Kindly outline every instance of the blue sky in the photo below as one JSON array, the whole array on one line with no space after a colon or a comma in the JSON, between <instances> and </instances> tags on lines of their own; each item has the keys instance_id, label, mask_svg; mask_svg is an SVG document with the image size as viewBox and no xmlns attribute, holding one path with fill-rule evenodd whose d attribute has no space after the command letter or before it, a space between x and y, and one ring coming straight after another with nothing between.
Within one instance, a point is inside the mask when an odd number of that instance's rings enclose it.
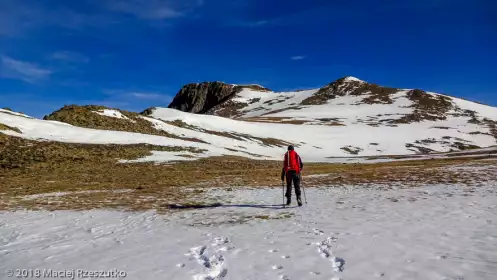
<instances>
[{"instance_id":1,"label":"blue sky","mask_svg":"<svg viewBox=\"0 0 497 280\"><path fill-rule=\"evenodd\" d=\"M492 0L384 0L352 0L342 1L320 0L236 0L232 1L210 0L83 0L75 1L53 0L1 0L0 5L0 107L8 106L17 111L40 117L67 104L97 104L137 111L153 106L167 106L180 87L187 83L218 80L230 83L258 83L276 91L320 87L340 77L349 75L382 85L406 88L420 88L465 98L497 106L497 17L497 3Z\"/></svg>"}]
</instances>

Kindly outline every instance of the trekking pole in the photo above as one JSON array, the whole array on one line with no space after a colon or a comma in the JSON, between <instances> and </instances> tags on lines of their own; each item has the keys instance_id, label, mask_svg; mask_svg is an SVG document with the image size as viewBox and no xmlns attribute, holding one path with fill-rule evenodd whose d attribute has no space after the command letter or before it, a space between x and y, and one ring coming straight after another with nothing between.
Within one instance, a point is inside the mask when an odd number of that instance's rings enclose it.
<instances>
[{"instance_id":1,"label":"trekking pole","mask_svg":"<svg viewBox=\"0 0 497 280\"><path fill-rule=\"evenodd\" d=\"M285 208L284 193L284 181L282 181L282 204Z\"/></svg>"},{"instance_id":2,"label":"trekking pole","mask_svg":"<svg viewBox=\"0 0 497 280\"><path fill-rule=\"evenodd\" d=\"M303 191L305 203L307 204L306 194L305 189L305 187L303 183L302 176L303 178L302 174L302 170L300 173L300 178Z\"/></svg>"}]
</instances>

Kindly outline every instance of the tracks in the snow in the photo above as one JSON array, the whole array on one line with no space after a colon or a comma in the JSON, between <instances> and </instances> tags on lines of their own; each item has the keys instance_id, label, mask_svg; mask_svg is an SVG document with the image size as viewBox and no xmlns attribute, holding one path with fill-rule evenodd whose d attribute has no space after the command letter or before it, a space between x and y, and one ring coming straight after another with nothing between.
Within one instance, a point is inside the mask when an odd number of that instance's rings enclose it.
<instances>
[{"instance_id":1,"label":"tracks in the snow","mask_svg":"<svg viewBox=\"0 0 497 280\"><path fill-rule=\"evenodd\" d=\"M329 237L324 240L323 241L316 244L318 248L318 251L322 257L331 261L333 270L336 272L343 272L344 270L345 261L341 258L334 256L332 249L333 244L336 243L337 239L336 237Z\"/></svg>"},{"instance_id":2,"label":"tracks in the snow","mask_svg":"<svg viewBox=\"0 0 497 280\"><path fill-rule=\"evenodd\" d=\"M228 245L230 242L228 238L224 237L215 237L209 245L211 246L205 245L191 248L187 256L190 256L190 259L197 261L198 264L201 265L204 271L201 273L194 275L194 280L213 280L222 279L228 274L228 270L225 265L225 256L221 253L234 248Z\"/></svg>"},{"instance_id":3,"label":"tracks in the snow","mask_svg":"<svg viewBox=\"0 0 497 280\"><path fill-rule=\"evenodd\" d=\"M189 257L190 261L195 262L197 267L200 266L202 272L193 275L193 279L198 280L217 280L224 279L228 274L228 269L226 261L225 253L235 249L228 237L213 237L207 242L199 246L190 248L189 252L185 255ZM317 246L317 251L322 258L330 262L330 269L335 273L340 273L344 271L345 265L345 260L334 255L333 248L339 238L330 236L319 242L306 244ZM290 255L285 254L278 249L269 247L266 254L279 255L280 262L274 262L267 267L277 273L277 277L281 280L290 280L293 278L285 273L285 262L292 258ZM318 237L325 235L325 232L319 229L314 229L308 233ZM310 271L309 275L317 276L322 275L323 271ZM269 232L265 239L271 239L273 232ZM185 264L178 264L179 269L185 267ZM331 279L341 279L335 276ZM269 244L274 244L274 241L270 241ZM210 236L210 234L205 235Z\"/></svg>"}]
</instances>

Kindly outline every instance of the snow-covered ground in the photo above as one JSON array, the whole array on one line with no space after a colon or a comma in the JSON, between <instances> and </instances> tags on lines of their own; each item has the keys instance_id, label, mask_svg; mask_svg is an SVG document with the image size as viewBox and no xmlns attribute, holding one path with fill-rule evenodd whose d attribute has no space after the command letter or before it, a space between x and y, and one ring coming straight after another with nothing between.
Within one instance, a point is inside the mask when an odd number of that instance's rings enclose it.
<instances>
[{"instance_id":1,"label":"snow-covered ground","mask_svg":"<svg viewBox=\"0 0 497 280\"><path fill-rule=\"evenodd\" d=\"M100 115L105 116L121 119L125 119L129 120L129 118L124 115L119 111L117 110L105 109L100 111L96 111L93 113L96 113Z\"/></svg>"},{"instance_id":2,"label":"snow-covered ground","mask_svg":"<svg viewBox=\"0 0 497 280\"><path fill-rule=\"evenodd\" d=\"M21 269L84 270L121 271L127 274L126 279L252 279L256 280L283 279L421 279L425 280L460 279L497 280L497 193L493 183L476 187L432 185L419 188L384 190L383 186L374 186L368 189L352 186L341 188L324 187L306 189L307 204L302 207L281 208L281 189L265 189L211 190L205 202L220 202L225 206L174 212L163 216L153 212L122 212L101 210L80 212L57 211L53 212L0 212L0 271ZM10 279L1 274L0 279Z\"/></svg>"}]
</instances>

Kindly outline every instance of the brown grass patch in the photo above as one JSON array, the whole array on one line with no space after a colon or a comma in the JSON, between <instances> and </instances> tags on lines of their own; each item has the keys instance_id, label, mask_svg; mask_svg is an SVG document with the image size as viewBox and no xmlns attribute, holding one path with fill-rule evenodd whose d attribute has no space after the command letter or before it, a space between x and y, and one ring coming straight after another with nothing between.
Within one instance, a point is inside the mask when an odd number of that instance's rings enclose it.
<instances>
[{"instance_id":1,"label":"brown grass patch","mask_svg":"<svg viewBox=\"0 0 497 280\"><path fill-rule=\"evenodd\" d=\"M393 102L391 95L396 93L399 89L379 86L379 85L362 82L352 81L345 82L345 78L342 78L321 88L314 94L300 103L303 105L320 105L325 104L330 100L334 99L340 96L352 95L355 96L365 96L361 103L370 104L392 104Z\"/></svg>"},{"instance_id":2,"label":"brown grass patch","mask_svg":"<svg viewBox=\"0 0 497 280\"><path fill-rule=\"evenodd\" d=\"M235 117L240 114L240 110L248 106L248 104L246 103L236 102L232 100L227 100L213 107L213 108L206 112L206 114L210 114L214 115L228 118Z\"/></svg>"},{"instance_id":3,"label":"brown grass patch","mask_svg":"<svg viewBox=\"0 0 497 280\"><path fill-rule=\"evenodd\" d=\"M450 98L445 96L439 95L433 95L429 94L424 91L417 89L415 89L408 92L406 97L415 103L409 107L413 108L413 112L391 122L391 123L396 124L405 124L409 123L425 121L425 120L432 121L446 120L447 118L446 114L455 107Z\"/></svg>"},{"instance_id":4,"label":"brown grass patch","mask_svg":"<svg viewBox=\"0 0 497 280\"><path fill-rule=\"evenodd\" d=\"M302 108L298 106L292 106L290 107L284 108L268 112L261 115L262 116L273 114L274 114L290 110L301 110Z\"/></svg>"},{"instance_id":5,"label":"brown grass patch","mask_svg":"<svg viewBox=\"0 0 497 280\"><path fill-rule=\"evenodd\" d=\"M489 128L490 135L491 133L496 140L497 140L497 121L492 120L485 118L484 121L487 125Z\"/></svg>"},{"instance_id":6,"label":"brown grass patch","mask_svg":"<svg viewBox=\"0 0 497 280\"><path fill-rule=\"evenodd\" d=\"M22 132L19 128L10 126L0 123L0 131L5 130L9 130L14 131L18 133L22 133Z\"/></svg>"},{"instance_id":7,"label":"brown grass patch","mask_svg":"<svg viewBox=\"0 0 497 280\"><path fill-rule=\"evenodd\" d=\"M128 210L140 210L155 209L161 211L167 211L169 205L194 203L201 200L204 195L203 189L213 187L260 186L281 187L279 178L281 170L281 161L250 160L245 158L230 156L207 158L170 164L139 163L135 164L116 164L117 158L136 158L148 153L151 147L127 147L62 144L54 143L34 143L17 138L13 138L20 143L3 143L1 147L17 144L17 151L10 147L7 152L13 156L1 160L11 162L19 157L17 168L0 168L0 193L2 193L2 209L24 208L29 209L81 209L112 208ZM450 173L440 171L437 167L466 163L468 159L448 159L444 160L392 162L376 164L329 164L307 163L305 168L303 184L307 187L322 185L337 186L345 184L370 184L374 183L389 184L401 183L412 184L437 183L450 178L454 183L467 182L469 176L458 171ZM24 200L22 196L58 192L78 192L91 190L100 192L94 193L76 193L54 198L43 198ZM311 174L331 174L328 176L310 178L304 177ZM184 187L197 186L193 191ZM20 147L32 143L34 147ZM131 190L127 192L117 192L120 190ZM4 156L6 149L0 155Z\"/></svg>"},{"instance_id":8,"label":"brown grass patch","mask_svg":"<svg viewBox=\"0 0 497 280\"><path fill-rule=\"evenodd\" d=\"M193 142L204 143L207 142L194 138L187 138L172 134L165 131L154 128L152 123L140 117L140 114L123 110L109 108L102 106L97 106L91 105L85 106L69 105L49 115L44 117L44 120L51 120L58 121L81 127L97 129L131 132L161 136ZM129 119L116 118L112 117L99 115L94 111L101 111L108 109L118 111ZM152 111L145 110L143 113Z\"/></svg>"},{"instance_id":9,"label":"brown grass patch","mask_svg":"<svg viewBox=\"0 0 497 280\"><path fill-rule=\"evenodd\" d=\"M405 147L412 151L413 151L420 154L429 154L435 152L435 150L425 147L419 145L411 144L413 143L408 143L404 145L406 146Z\"/></svg>"},{"instance_id":10,"label":"brown grass patch","mask_svg":"<svg viewBox=\"0 0 497 280\"><path fill-rule=\"evenodd\" d=\"M307 120L294 120L283 117L251 117L247 118L240 118L239 120L243 121L252 122L269 123L290 124L300 125L302 124L309 123L309 121Z\"/></svg>"},{"instance_id":11,"label":"brown grass patch","mask_svg":"<svg viewBox=\"0 0 497 280\"><path fill-rule=\"evenodd\" d=\"M17 112L10 110L7 111L4 111L0 112L0 113L5 114L7 114L18 117L22 117L31 119L33 118L25 115L21 112Z\"/></svg>"},{"instance_id":12,"label":"brown grass patch","mask_svg":"<svg viewBox=\"0 0 497 280\"><path fill-rule=\"evenodd\" d=\"M186 151L194 153L201 153L205 151L192 147L166 146L159 146L144 144L118 145L111 144L107 145L83 144L72 144L66 143L42 141L44 142L31 141L16 137L2 137L0 140L0 169L32 168L47 166L64 166L76 162L82 162L99 164L105 162L116 162L117 159L130 160L141 158L152 154L151 151L168 151L175 152Z\"/></svg>"}]
</instances>

